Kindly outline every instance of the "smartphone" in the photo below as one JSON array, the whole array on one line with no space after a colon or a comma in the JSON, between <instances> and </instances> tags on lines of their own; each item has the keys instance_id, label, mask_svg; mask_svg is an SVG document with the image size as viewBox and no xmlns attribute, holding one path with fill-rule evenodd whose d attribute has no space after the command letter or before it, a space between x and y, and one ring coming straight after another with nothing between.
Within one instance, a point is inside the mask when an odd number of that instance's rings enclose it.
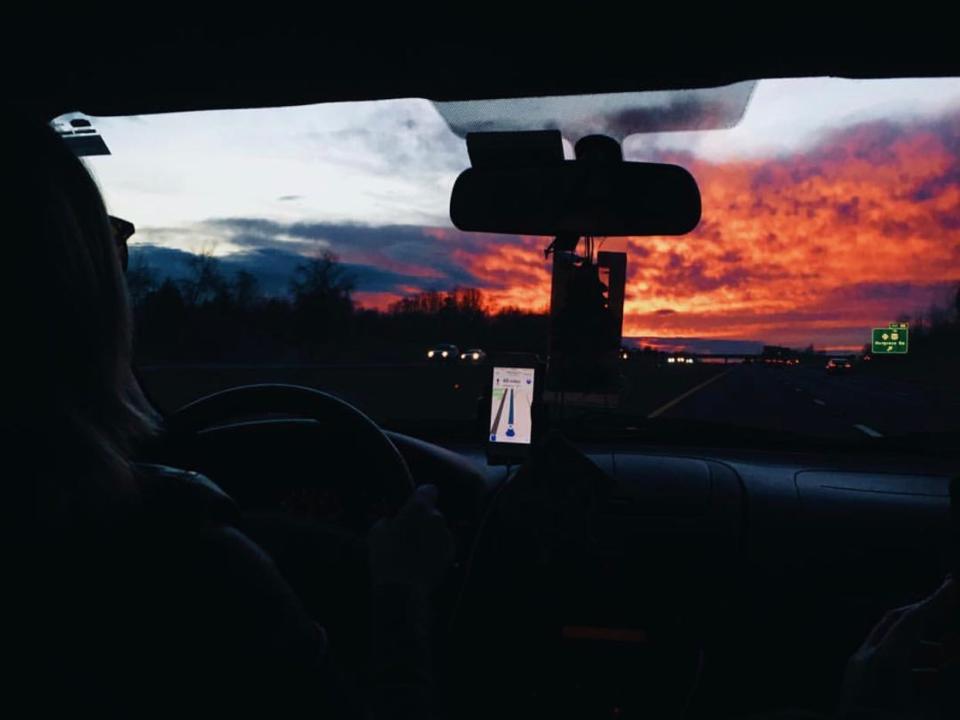
<instances>
[{"instance_id":1,"label":"smartphone","mask_svg":"<svg viewBox=\"0 0 960 720\"><path fill-rule=\"evenodd\" d=\"M543 375L543 366L535 356L522 354L496 356L490 364L489 385L487 391L490 400L487 415L487 457L489 465L520 463L527 457L539 438L541 419Z\"/></svg>"}]
</instances>

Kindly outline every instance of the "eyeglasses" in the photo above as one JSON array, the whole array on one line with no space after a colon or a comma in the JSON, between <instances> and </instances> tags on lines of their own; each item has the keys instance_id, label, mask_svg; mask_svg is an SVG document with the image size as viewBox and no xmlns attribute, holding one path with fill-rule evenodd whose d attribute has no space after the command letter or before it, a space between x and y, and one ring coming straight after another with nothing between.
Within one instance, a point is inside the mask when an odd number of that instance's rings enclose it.
<instances>
[{"instance_id":1,"label":"eyeglasses","mask_svg":"<svg viewBox=\"0 0 960 720\"><path fill-rule=\"evenodd\" d=\"M108 216L113 235L114 242L118 252L123 270L126 270L128 265L128 253L127 242L135 233L135 226L129 221L113 216Z\"/></svg>"},{"instance_id":2,"label":"eyeglasses","mask_svg":"<svg viewBox=\"0 0 960 720\"><path fill-rule=\"evenodd\" d=\"M121 242L125 243L135 232L135 226L129 221L113 216L108 216L114 235L115 241L119 243Z\"/></svg>"}]
</instances>

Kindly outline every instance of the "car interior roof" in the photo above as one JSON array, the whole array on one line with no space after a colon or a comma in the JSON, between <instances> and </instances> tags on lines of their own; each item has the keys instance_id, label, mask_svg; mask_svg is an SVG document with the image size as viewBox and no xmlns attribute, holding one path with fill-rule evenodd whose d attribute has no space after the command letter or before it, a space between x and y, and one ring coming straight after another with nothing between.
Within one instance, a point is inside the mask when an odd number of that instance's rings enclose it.
<instances>
[{"instance_id":1,"label":"car interior roof","mask_svg":"<svg viewBox=\"0 0 960 720\"><path fill-rule=\"evenodd\" d=\"M243 21L224 16L209 21L172 15L126 24L112 16L98 17L86 9L76 17L10 22L0 53L6 77L6 101L49 118L71 110L98 116L244 107L260 107L406 97L452 100L652 90L717 86L746 79L829 75L856 78L960 75L960 61L949 43L899 27L895 34L883 34L817 17L817 33L806 32L802 21L786 35L782 25L764 29L746 25L718 29L706 22L690 28L688 21L658 27L652 22L629 35L588 32L465 31L468 25L392 30L363 27L361 31L330 32L331 23L309 22L298 16Z\"/></svg>"}]
</instances>

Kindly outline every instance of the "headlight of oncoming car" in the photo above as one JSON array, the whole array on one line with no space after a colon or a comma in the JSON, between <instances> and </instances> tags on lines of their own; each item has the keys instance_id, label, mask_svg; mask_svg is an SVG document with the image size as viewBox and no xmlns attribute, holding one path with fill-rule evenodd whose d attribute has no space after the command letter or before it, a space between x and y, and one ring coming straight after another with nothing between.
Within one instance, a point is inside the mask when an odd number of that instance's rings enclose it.
<instances>
[{"instance_id":1,"label":"headlight of oncoming car","mask_svg":"<svg viewBox=\"0 0 960 720\"><path fill-rule=\"evenodd\" d=\"M435 351L433 350L429 350L427 353L427 357L429 358L433 358L435 355Z\"/></svg>"}]
</instances>

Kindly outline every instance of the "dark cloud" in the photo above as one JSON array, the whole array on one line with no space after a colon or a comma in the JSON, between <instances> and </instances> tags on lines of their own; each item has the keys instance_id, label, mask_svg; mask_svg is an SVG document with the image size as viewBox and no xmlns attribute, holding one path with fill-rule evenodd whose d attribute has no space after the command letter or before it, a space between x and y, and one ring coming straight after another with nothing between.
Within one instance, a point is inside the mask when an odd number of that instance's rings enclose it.
<instances>
[{"instance_id":1,"label":"dark cloud","mask_svg":"<svg viewBox=\"0 0 960 720\"><path fill-rule=\"evenodd\" d=\"M804 217L808 219L812 219L816 217L817 213L831 206L832 202L832 198L822 195L808 199L806 198L791 197L786 203L789 208L788 214Z\"/></svg>"},{"instance_id":2,"label":"dark cloud","mask_svg":"<svg viewBox=\"0 0 960 720\"><path fill-rule=\"evenodd\" d=\"M823 169L819 166L815 164L798 164L790 170L789 176L791 181L795 184L799 184L805 181L815 178L823 179Z\"/></svg>"},{"instance_id":3,"label":"dark cloud","mask_svg":"<svg viewBox=\"0 0 960 720\"><path fill-rule=\"evenodd\" d=\"M333 251L354 276L359 291L404 293L410 289L447 289L455 287L482 287L488 290L509 288L525 270L519 266L511 272L478 278L466 260L479 261L496 252L498 248L518 244L517 237L463 233L450 229L400 225L381 226L327 223L283 223L261 218L222 218L207 221L192 228L151 228L144 234L162 236L166 242L176 239L188 246L192 235L207 237L212 235L241 249L221 258L224 270L247 269L257 275L265 291L273 294L285 292L288 280L297 264L305 258L327 251ZM150 244L139 244L131 252L170 277L183 277L188 272L186 262L191 253Z\"/></svg>"},{"instance_id":4,"label":"dark cloud","mask_svg":"<svg viewBox=\"0 0 960 720\"><path fill-rule=\"evenodd\" d=\"M302 199L303 196L293 194L295 195L283 195L278 197L277 200L283 202L287 202L294 201Z\"/></svg>"},{"instance_id":5,"label":"dark cloud","mask_svg":"<svg viewBox=\"0 0 960 720\"><path fill-rule=\"evenodd\" d=\"M416 285L445 286L478 286L478 278L461 262L454 257L454 250L481 257L497 245L509 245L517 242L516 237L463 233L453 230L404 225L377 226L356 224L314 223L297 223L287 224L256 218L229 218L209 221L206 225L218 228L235 244L258 248L268 247L295 250L303 254L329 249L348 262L380 267L418 279Z\"/></svg>"},{"instance_id":6,"label":"dark cloud","mask_svg":"<svg viewBox=\"0 0 960 720\"><path fill-rule=\"evenodd\" d=\"M954 282L923 283L907 282L864 282L838 287L830 295L831 300L848 302L865 301L877 301L898 300L912 307L911 302L924 306L956 285Z\"/></svg>"},{"instance_id":7,"label":"dark cloud","mask_svg":"<svg viewBox=\"0 0 960 720\"><path fill-rule=\"evenodd\" d=\"M221 260L223 268L229 273L241 270L249 271L257 277L261 288L267 295L283 295L287 293L289 282L298 264L302 263L304 259L301 255L274 248L264 248L248 252L231 254Z\"/></svg>"},{"instance_id":8,"label":"dark cloud","mask_svg":"<svg viewBox=\"0 0 960 720\"><path fill-rule=\"evenodd\" d=\"M897 158L893 148L894 143L903 136L903 125L891 122L875 122L870 124L861 126L856 129L856 144L851 156L874 165L886 165L895 162Z\"/></svg>"},{"instance_id":9,"label":"dark cloud","mask_svg":"<svg viewBox=\"0 0 960 720\"><path fill-rule=\"evenodd\" d=\"M188 273L188 260L193 257L192 253L176 249L147 244L137 244L129 245L129 261L132 268L139 265L147 266L156 272L160 278L183 279Z\"/></svg>"},{"instance_id":10,"label":"dark cloud","mask_svg":"<svg viewBox=\"0 0 960 720\"><path fill-rule=\"evenodd\" d=\"M750 188L754 191L762 191L767 187L776 184L780 182L776 171L777 169L773 164L760 167L753 175L750 181Z\"/></svg>"},{"instance_id":11,"label":"dark cloud","mask_svg":"<svg viewBox=\"0 0 960 720\"><path fill-rule=\"evenodd\" d=\"M646 345L667 351L681 351L699 354L756 354L762 352L763 342L752 340L724 339L715 339L699 337L665 336L651 337L637 336L623 339L625 344L632 347L640 347Z\"/></svg>"},{"instance_id":12,"label":"dark cloud","mask_svg":"<svg viewBox=\"0 0 960 720\"><path fill-rule=\"evenodd\" d=\"M954 161L947 170L933 177L923 180L911 194L911 198L917 202L921 202L933 199L941 195L948 190L960 187L960 157L954 157Z\"/></svg>"},{"instance_id":13,"label":"dark cloud","mask_svg":"<svg viewBox=\"0 0 960 720\"><path fill-rule=\"evenodd\" d=\"M256 276L263 291L271 295L282 295L286 293L291 278L299 265L306 260L302 254L270 247L229 254L219 259L221 268L228 276L240 270L246 270ZM358 289L367 292L392 292L402 294L409 286L431 288L435 284L421 277L396 272L366 264L342 262L344 269L354 280ZM185 251L150 245L131 246L131 263L146 265L153 269L160 278L183 279L189 275L189 261L193 254ZM444 288L448 286L437 284Z\"/></svg>"},{"instance_id":14,"label":"dark cloud","mask_svg":"<svg viewBox=\"0 0 960 720\"><path fill-rule=\"evenodd\" d=\"M747 288L750 284L763 285L790 279L794 280L814 276L808 273L791 272L778 263L768 263L738 264L733 259L735 251L727 251L719 260L724 264L719 268L710 268L708 261L700 258L688 261L684 256L676 252L668 253L665 266L659 270L654 270L652 277L661 297L687 296L710 292L723 288Z\"/></svg>"},{"instance_id":15,"label":"dark cloud","mask_svg":"<svg viewBox=\"0 0 960 720\"><path fill-rule=\"evenodd\" d=\"M847 201L837 203L835 207L835 212L839 220L849 223L858 223L860 218L859 208L860 200L858 196L854 196Z\"/></svg>"},{"instance_id":16,"label":"dark cloud","mask_svg":"<svg viewBox=\"0 0 960 720\"><path fill-rule=\"evenodd\" d=\"M269 248L245 253L236 253L219 259L221 269L228 276L239 270L248 270L256 276L263 291L271 295L280 295L286 293L289 280L298 263L303 262L303 256ZM130 261L132 266L144 265L154 270L160 279L169 278L180 281L190 275L189 260L196 255L186 251L153 245L139 244L130 247Z\"/></svg>"},{"instance_id":17,"label":"dark cloud","mask_svg":"<svg viewBox=\"0 0 960 720\"><path fill-rule=\"evenodd\" d=\"M758 324L808 327L822 323L833 323L851 318L849 312L841 305L836 304L832 306L828 303L824 307L789 311L768 311L764 312L744 311L733 312L720 310L707 312L693 312L687 311L673 315L662 315L657 311L635 314L631 316L647 327L668 329L679 324L707 332L720 327L750 327Z\"/></svg>"},{"instance_id":18,"label":"dark cloud","mask_svg":"<svg viewBox=\"0 0 960 720\"><path fill-rule=\"evenodd\" d=\"M935 222L937 222L943 230L950 231L955 231L960 230L960 207L955 212L937 213L935 215Z\"/></svg>"},{"instance_id":19,"label":"dark cloud","mask_svg":"<svg viewBox=\"0 0 960 720\"><path fill-rule=\"evenodd\" d=\"M902 237L910 234L913 230L912 226L908 223L900 220L892 219L885 219L880 224L880 229L885 237Z\"/></svg>"},{"instance_id":20,"label":"dark cloud","mask_svg":"<svg viewBox=\"0 0 960 720\"><path fill-rule=\"evenodd\" d=\"M408 104L383 106L364 121L364 126L333 131L312 133L310 137L323 151L332 146L354 145L367 152L381 171L420 175L441 172L454 172L466 169L470 165L464 140L454 135L432 107L428 108L424 100L424 106Z\"/></svg>"}]
</instances>

